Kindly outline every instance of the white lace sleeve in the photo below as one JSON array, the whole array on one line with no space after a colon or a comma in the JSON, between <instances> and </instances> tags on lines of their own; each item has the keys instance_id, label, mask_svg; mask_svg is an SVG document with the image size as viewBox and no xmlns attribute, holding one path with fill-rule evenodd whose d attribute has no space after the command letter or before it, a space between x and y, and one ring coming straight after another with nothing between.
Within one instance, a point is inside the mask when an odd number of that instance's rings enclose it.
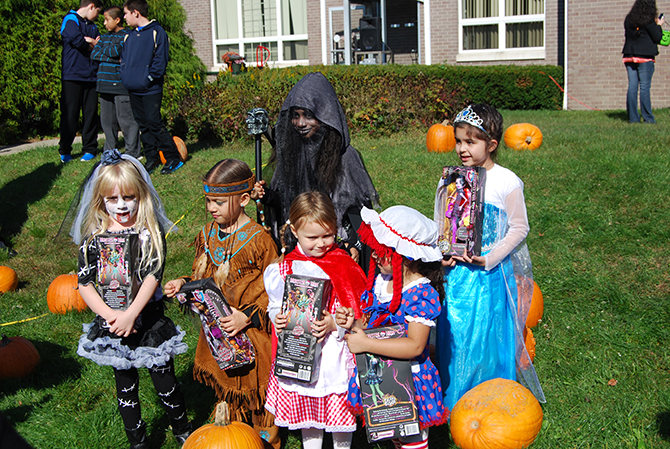
<instances>
[{"instance_id":1,"label":"white lace sleeve","mask_svg":"<svg viewBox=\"0 0 670 449\"><path fill-rule=\"evenodd\" d=\"M523 187L518 187L508 194L505 199L505 203L509 229L502 240L485 256L485 269L490 270L496 266L520 244L524 241L529 231L529 227L523 191Z\"/></svg>"}]
</instances>

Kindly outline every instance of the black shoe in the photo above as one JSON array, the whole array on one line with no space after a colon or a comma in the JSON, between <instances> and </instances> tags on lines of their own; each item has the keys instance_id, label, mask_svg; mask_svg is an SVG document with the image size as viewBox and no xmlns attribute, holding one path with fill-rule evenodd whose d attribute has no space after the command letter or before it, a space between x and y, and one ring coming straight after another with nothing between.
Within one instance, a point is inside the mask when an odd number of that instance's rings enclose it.
<instances>
[{"instance_id":1,"label":"black shoe","mask_svg":"<svg viewBox=\"0 0 670 449\"><path fill-rule=\"evenodd\" d=\"M176 440L179 446L180 447L184 446L183 445L191 434L192 432L192 428L190 423L188 423L187 428L184 432L178 434L174 434Z\"/></svg>"},{"instance_id":2,"label":"black shoe","mask_svg":"<svg viewBox=\"0 0 670 449\"><path fill-rule=\"evenodd\" d=\"M149 173L151 173L160 165L160 161L158 160L147 160L147 161L144 166L145 170Z\"/></svg>"},{"instance_id":3,"label":"black shoe","mask_svg":"<svg viewBox=\"0 0 670 449\"><path fill-rule=\"evenodd\" d=\"M182 167L184 163L180 161L171 161L173 162L168 162L166 163L161 171L161 174L170 174Z\"/></svg>"},{"instance_id":4,"label":"black shoe","mask_svg":"<svg viewBox=\"0 0 670 449\"><path fill-rule=\"evenodd\" d=\"M149 447L148 443L139 443L135 444L131 443L130 448L131 449L149 449Z\"/></svg>"},{"instance_id":5,"label":"black shoe","mask_svg":"<svg viewBox=\"0 0 670 449\"><path fill-rule=\"evenodd\" d=\"M146 425L142 422L138 429L130 430L126 429L126 434L130 443L130 449L147 449L149 448L147 440L146 431Z\"/></svg>"}]
</instances>

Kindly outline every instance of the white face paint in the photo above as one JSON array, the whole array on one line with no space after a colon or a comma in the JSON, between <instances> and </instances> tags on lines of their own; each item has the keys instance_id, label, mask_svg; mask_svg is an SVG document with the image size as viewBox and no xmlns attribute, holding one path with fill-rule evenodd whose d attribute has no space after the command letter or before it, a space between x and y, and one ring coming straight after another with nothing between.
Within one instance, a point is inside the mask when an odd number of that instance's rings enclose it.
<instances>
[{"instance_id":1,"label":"white face paint","mask_svg":"<svg viewBox=\"0 0 670 449\"><path fill-rule=\"evenodd\" d=\"M133 195L122 195L118 186L115 187L112 193L104 198L105 205L107 213L116 221L123 225L133 224L138 207L137 198Z\"/></svg>"}]
</instances>

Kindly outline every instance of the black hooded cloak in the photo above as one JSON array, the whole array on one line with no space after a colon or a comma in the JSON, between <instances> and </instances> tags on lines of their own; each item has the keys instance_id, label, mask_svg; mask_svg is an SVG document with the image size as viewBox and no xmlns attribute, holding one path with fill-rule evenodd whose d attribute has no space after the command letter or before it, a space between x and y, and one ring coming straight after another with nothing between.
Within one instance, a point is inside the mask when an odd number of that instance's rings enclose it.
<instances>
[{"instance_id":1,"label":"black hooded cloak","mask_svg":"<svg viewBox=\"0 0 670 449\"><path fill-rule=\"evenodd\" d=\"M333 201L338 219L338 236L351 244L357 241L355 231L360 223L360 210L363 205L369 208L378 207L379 196L359 154L351 145L346 116L333 87L323 74L315 72L306 75L294 86L287 96L279 114L275 129L276 145L275 149L276 165L270 184L271 194L267 204L273 208L268 217L273 234L277 239L279 229L288 218L291 203L296 196L305 191L316 190L325 192ZM303 139L296 131L290 119L294 108L308 109L322 125L316 135L310 139Z\"/></svg>"}]
</instances>

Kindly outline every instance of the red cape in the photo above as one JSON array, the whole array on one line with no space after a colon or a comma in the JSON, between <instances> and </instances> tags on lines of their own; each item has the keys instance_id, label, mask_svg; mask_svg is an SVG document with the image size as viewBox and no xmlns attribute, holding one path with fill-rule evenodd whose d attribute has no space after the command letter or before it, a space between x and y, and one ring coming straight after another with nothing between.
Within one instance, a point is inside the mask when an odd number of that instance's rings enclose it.
<instances>
[{"instance_id":1,"label":"red cape","mask_svg":"<svg viewBox=\"0 0 670 449\"><path fill-rule=\"evenodd\" d=\"M287 274L292 274L292 261L306 261L314 263L322 269L331 279L335 293L343 307L353 308L356 320L362 316L360 304L361 296L366 291L366 277L363 271L347 252L337 247L327 252L324 256L319 258L309 257L301 253L298 248L295 249L285 257L284 261L289 262L289 270Z\"/></svg>"}]
</instances>

